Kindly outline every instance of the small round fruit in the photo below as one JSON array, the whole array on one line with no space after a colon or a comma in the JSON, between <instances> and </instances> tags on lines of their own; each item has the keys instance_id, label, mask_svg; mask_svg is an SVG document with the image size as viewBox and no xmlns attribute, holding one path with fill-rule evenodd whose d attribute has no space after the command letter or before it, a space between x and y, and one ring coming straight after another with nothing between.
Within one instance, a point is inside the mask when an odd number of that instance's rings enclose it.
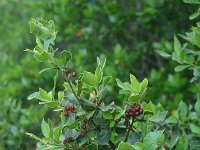
<instances>
[{"instance_id":1,"label":"small round fruit","mask_svg":"<svg viewBox=\"0 0 200 150\"><path fill-rule=\"evenodd\" d=\"M64 113L64 116L68 117L70 114L68 111L64 111L63 115Z\"/></svg>"},{"instance_id":2,"label":"small round fruit","mask_svg":"<svg viewBox=\"0 0 200 150\"><path fill-rule=\"evenodd\" d=\"M85 135L85 132L83 131L81 131L79 136L82 137L86 136Z\"/></svg>"},{"instance_id":3,"label":"small round fruit","mask_svg":"<svg viewBox=\"0 0 200 150\"><path fill-rule=\"evenodd\" d=\"M63 70L65 71L64 72L67 74L69 74L69 69L67 68Z\"/></svg>"},{"instance_id":4,"label":"small round fruit","mask_svg":"<svg viewBox=\"0 0 200 150\"><path fill-rule=\"evenodd\" d=\"M86 129L86 124L83 124L82 127L84 129Z\"/></svg>"},{"instance_id":5,"label":"small round fruit","mask_svg":"<svg viewBox=\"0 0 200 150\"><path fill-rule=\"evenodd\" d=\"M143 113L143 109L141 108L140 107L139 113L142 114Z\"/></svg>"},{"instance_id":6,"label":"small round fruit","mask_svg":"<svg viewBox=\"0 0 200 150\"><path fill-rule=\"evenodd\" d=\"M76 72L74 70L72 73L71 71L71 76L74 77L76 77Z\"/></svg>"}]
</instances>

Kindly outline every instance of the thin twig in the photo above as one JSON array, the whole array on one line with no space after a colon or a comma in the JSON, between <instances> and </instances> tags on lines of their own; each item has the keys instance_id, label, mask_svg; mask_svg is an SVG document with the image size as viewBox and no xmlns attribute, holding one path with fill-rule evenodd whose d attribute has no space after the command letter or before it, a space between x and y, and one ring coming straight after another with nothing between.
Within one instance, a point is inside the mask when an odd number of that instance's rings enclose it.
<instances>
[{"instance_id":1,"label":"thin twig","mask_svg":"<svg viewBox=\"0 0 200 150\"><path fill-rule=\"evenodd\" d=\"M129 135L134 122L134 119L132 117L132 122L129 129L128 130L126 137L124 141L125 143L127 140Z\"/></svg>"}]
</instances>

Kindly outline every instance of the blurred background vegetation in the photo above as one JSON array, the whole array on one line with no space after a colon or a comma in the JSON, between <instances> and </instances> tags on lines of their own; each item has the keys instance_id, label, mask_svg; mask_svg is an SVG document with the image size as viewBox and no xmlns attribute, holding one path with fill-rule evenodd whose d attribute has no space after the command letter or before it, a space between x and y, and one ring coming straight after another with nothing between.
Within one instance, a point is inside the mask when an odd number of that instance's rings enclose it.
<instances>
[{"instance_id":1,"label":"blurred background vegetation","mask_svg":"<svg viewBox=\"0 0 200 150\"><path fill-rule=\"evenodd\" d=\"M41 0L1 0L0 5L0 94L0 150L15 149L35 149L35 143L26 136L24 132L31 132L40 135L40 123L45 114L46 108L38 106L32 102L28 102L26 98L31 93L37 90L38 86L48 90L52 88L53 84L52 78L54 74L38 74L44 64L39 64L35 62L31 55L22 51L28 48L32 48L35 42L32 35L29 32L29 22L31 18L42 18L46 20L54 19L58 30L58 34L56 47L60 50L66 49L72 52L74 57L70 67L80 73L83 69L91 70L96 66L96 56L107 57L107 63L106 74L119 78L123 81L127 81L131 72L138 78L142 80L145 76L150 80L151 88L150 95L151 100L157 103L161 103L166 109L173 111L182 99L187 103L192 103L194 99L193 94L196 89L191 85L189 80L191 75L187 72L175 73L174 68L175 62L164 59L154 52L155 49L170 51L173 46L173 35L179 33L183 33L189 29L194 23L187 18L197 9L196 6L185 4L179 0L108 0ZM109 89L110 97L116 99L116 103L120 103L120 97L116 97L118 92L114 79ZM52 114L48 113L49 117Z\"/></svg>"}]
</instances>

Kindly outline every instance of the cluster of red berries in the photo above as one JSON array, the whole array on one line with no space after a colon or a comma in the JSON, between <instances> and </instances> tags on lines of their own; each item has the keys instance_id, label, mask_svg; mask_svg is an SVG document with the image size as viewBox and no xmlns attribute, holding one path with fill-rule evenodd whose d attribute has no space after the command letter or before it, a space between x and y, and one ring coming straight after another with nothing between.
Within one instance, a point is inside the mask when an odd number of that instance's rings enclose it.
<instances>
[{"instance_id":1,"label":"cluster of red berries","mask_svg":"<svg viewBox=\"0 0 200 150\"><path fill-rule=\"evenodd\" d=\"M99 105L103 102L96 99L94 99L93 102L94 104Z\"/></svg>"},{"instance_id":2,"label":"cluster of red berries","mask_svg":"<svg viewBox=\"0 0 200 150\"><path fill-rule=\"evenodd\" d=\"M64 145L68 143L73 141L72 137L67 137L69 138L64 139L63 143Z\"/></svg>"},{"instance_id":3,"label":"cluster of red berries","mask_svg":"<svg viewBox=\"0 0 200 150\"><path fill-rule=\"evenodd\" d=\"M65 106L63 114L64 114L64 116L68 117L70 114L70 112L75 110L75 106L69 105L67 106Z\"/></svg>"},{"instance_id":4,"label":"cluster of red berries","mask_svg":"<svg viewBox=\"0 0 200 150\"><path fill-rule=\"evenodd\" d=\"M86 121L83 121L82 126L83 129L86 129L86 123L87 125Z\"/></svg>"},{"instance_id":5,"label":"cluster of red berries","mask_svg":"<svg viewBox=\"0 0 200 150\"><path fill-rule=\"evenodd\" d=\"M126 112L125 114L127 117L132 116L132 117L141 115L143 113L143 109L141 108L140 104L133 104Z\"/></svg>"},{"instance_id":6,"label":"cluster of red berries","mask_svg":"<svg viewBox=\"0 0 200 150\"><path fill-rule=\"evenodd\" d=\"M70 71L68 68L65 68L64 71L67 75L71 72ZM76 77L76 72L74 71L72 71L71 74L72 77Z\"/></svg>"}]
</instances>

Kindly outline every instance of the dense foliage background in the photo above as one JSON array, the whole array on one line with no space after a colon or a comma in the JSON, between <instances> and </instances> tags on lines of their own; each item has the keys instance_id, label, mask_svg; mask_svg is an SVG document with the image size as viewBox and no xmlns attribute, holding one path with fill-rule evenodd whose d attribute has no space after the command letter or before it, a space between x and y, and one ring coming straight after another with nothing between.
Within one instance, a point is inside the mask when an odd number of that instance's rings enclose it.
<instances>
[{"instance_id":1,"label":"dense foliage background","mask_svg":"<svg viewBox=\"0 0 200 150\"><path fill-rule=\"evenodd\" d=\"M37 0L1 0L0 3L0 57L0 104L0 150L9 149L34 149L35 143L29 139L25 132L32 132L41 136L40 124L44 116L49 116L53 118L51 110L46 113L46 107L40 107L33 102L27 102L27 96L35 90L39 86L45 89L49 89L53 86L52 74L46 74L39 76L40 65L34 61L31 55L22 51L29 47L33 47L34 39L29 32L29 22L31 18L38 18L53 19L57 26L59 34L56 41L58 50L65 48L73 53L73 62L71 67L76 68L77 73L85 69L89 70L94 69L95 65L96 56L107 57L107 66L105 69L105 74L110 74L125 81L128 79L130 73L136 75L139 79L148 78L152 87L150 93L151 100L157 103L159 102L168 110L173 111L181 100L185 101L188 104L194 104L195 97L193 93L197 91L196 87L190 83L191 76L190 72L186 71L179 73L175 73L174 68L177 64L171 60L167 60L158 55L154 50L158 49L170 52L173 48L173 38L174 34L183 33L189 30L195 22L189 21L188 17L197 10L198 6L186 4L179 0L129 0L125 1L121 0L96 0L92 1L86 0L81 0L77 1L71 0L45 0L41 1ZM116 97L116 103L120 103L121 97L114 96L120 91L115 90L115 87L110 86L109 91L111 96ZM114 85L114 79L111 85Z\"/></svg>"}]
</instances>

